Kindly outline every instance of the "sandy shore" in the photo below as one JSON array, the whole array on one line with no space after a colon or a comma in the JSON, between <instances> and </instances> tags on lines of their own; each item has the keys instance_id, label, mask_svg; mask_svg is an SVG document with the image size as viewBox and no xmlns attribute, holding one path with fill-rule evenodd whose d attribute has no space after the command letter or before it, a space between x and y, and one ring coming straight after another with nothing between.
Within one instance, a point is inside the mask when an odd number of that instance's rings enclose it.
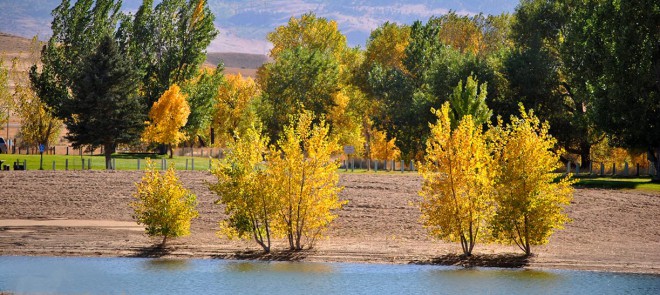
<instances>
[{"instance_id":1,"label":"sandy shore","mask_svg":"<svg viewBox=\"0 0 660 295\"><path fill-rule=\"evenodd\" d=\"M295 253L277 250L286 249L282 241L275 243L275 254L263 256L254 242L229 240L215 236L218 221L225 217L222 206L212 204L217 197L206 188L206 183L215 181L210 174L203 172L180 172L182 182L198 195L200 217L193 222L191 236L173 240L165 250L153 247L159 240L147 237L133 221L129 204L142 172L71 171L12 171L0 173L0 255L147 257L179 257L321 261L325 262L416 263L491 265L534 268L555 268L660 274L660 194L578 188L568 214L574 221L552 237L548 245L536 247L532 250L536 255L526 260L517 247L479 244L475 247L475 257L467 262L460 259L460 245L430 239L419 223L418 196L420 178L412 173L341 174L340 184L345 187L340 197L349 201L328 233L328 238L318 242L316 249Z\"/></svg>"}]
</instances>

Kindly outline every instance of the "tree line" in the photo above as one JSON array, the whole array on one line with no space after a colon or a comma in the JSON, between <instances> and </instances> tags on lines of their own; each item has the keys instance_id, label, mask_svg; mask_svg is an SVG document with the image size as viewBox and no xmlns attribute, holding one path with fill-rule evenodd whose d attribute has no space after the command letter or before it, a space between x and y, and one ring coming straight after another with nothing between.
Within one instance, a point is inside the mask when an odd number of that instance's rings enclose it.
<instances>
[{"instance_id":1,"label":"tree line","mask_svg":"<svg viewBox=\"0 0 660 295\"><path fill-rule=\"evenodd\" d=\"M328 123L331 136L341 144L355 146L358 153L368 158L422 159L434 116L431 111L461 92L486 102L486 109L479 110L484 124L516 114L519 102L536 112L540 119L550 123L550 132L557 140L557 146L576 156L584 169L609 145L646 151L649 160L659 165L658 116L660 83L659 4L649 0L620 3L616 1L572 1L522 0L513 14L461 16L453 12L410 24L385 23L372 31L365 48L349 47L336 22L310 13L295 17L268 34L267 38L273 45L270 55L272 61L259 68L256 81L222 74L222 66L215 69L202 69L206 48L217 33L213 25L214 17L204 0L166 0L154 5L153 1L145 0L136 13L122 13L120 0L82 0L74 3L64 0L53 12L52 35L42 48L39 60L33 59L28 83L21 84L22 97L11 101L36 101L29 106L43 105L16 113L42 114L22 117L25 122L43 122L22 133L42 133L35 141L48 143L62 121L70 131L66 136L73 145L103 146L108 159L119 144L135 146L157 143L172 147L182 142L226 146L237 132L246 131L252 121L260 121L272 144L280 138L290 115L309 110ZM157 122L165 113L152 110L155 103L174 85L178 86L190 112L176 123ZM146 120L151 128L160 132L144 133Z\"/></svg>"}]
</instances>

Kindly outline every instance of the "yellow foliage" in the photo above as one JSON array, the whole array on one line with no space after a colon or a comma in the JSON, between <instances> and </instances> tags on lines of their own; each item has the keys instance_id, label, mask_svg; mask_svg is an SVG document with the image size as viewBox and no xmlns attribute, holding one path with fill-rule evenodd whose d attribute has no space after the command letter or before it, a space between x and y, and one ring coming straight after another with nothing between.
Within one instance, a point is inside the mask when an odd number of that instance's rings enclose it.
<instances>
[{"instance_id":1,"label":"yellow foliage","mask_svg":"<svg viewBox=\"0 0 660 295\"><path fill-rule=\"evenodd\" d=\"M492 138L498 169L496 188L497 210L492 223L495 237L500 241L507 243L515 242L528 256L531 252L530 245L538 245L547 243L550 236L556 229L562 229L564 224L570 220L564 212L564 207L570 203L573 193L572 182L568 176L554 183L555 176L551 171L559 164L559 154L552 151L556 141L548 132L549 127L547 123L542 123L531 111L527 113L521 105L521 114L520 118L512 116L511 123L504 126L500 118L498 127L490 128L489 134Z\"/></svg>"},{"instance_id":2,"label":"yellow foliage","mask_svg":"<svg viewBox=\"0 0 660 295\"><path fill-rule=\"evenodd\" d=\"M334 104L326 115L327 119L332 126L331 137L336 139L341 146L345 145L349 145L358 147L363 145L364 141L362 134L362 117L357 113L358 109L350 104L361 97L357 97L363 94L355 89L344 89L334 94L333 98Z\"/></svg>"},{"instance_id":3,"label":"yellow foliage","mask_svg":"<svg viewBox=\"0 0 660 295\"><path fill-rule=\"evenodd\" d=\"M396 138L393 138L388 141L386 132L382 131L374 130L371 134L371 158L379 160L392 160L397 159L400 155L400 151L395 144Z\"/></svg>"},{"instance_id":4,"label":"yellow foliage","mask_svg":"<svg viewBox=\"0 0 660 295\"><path fill-rule=\"evenodd\" d=\"M313 116L309 113L302 113L296 121L292 120L290 125L285 127L283 136L278 142L279 150L271 149L268 159L268 173L267 178L277 203L278 220L274 227L288 238L290 249L295 250L300 250L307 245L310 249L337 215L331 211L341 208L348 201L340 201L338 194L343 188L338 187L338 162L331 160L331 155L339 150L339 145L334 141L328 139L329 128L323 120L319 125L312 126Z\"/></svg>"},{"instance_id":5,"label":"yellow foliage","mask_svg":"<svg viewBox=\"0 0 660 295\"><path fill-rule=\"evenodd\" d=\"M264 179L267 172L263 163L263 155L267 150L268 137L262 137L258 128L252 126L243 134L236 134L237 139L229 144L225 162L219 164L212 169L211 173L218 179L217 183L210 186L211 190L221 197L215 202L225 204L225 212L229 218L220 222L220 230L217 234L223 234L231 238L236 237L255 240L263 248L265 252L269 252L273 235L271 226L274 222L275 206L273 195Z\"/></svg>"},{"instance_id":6,"label":"yellow foliage","mask_svg":"<svg viewBox=\"0 0 660 295\"><path fill-rule=\"evenodd\" d=\"M19 58L14 58L9 73L9 79L13 81L14 85L13 99L8 102L16 116L20 119L21 123L19 135L23 145L31 146L43 144L47 147L56 143L62 128L63 122L53 115L49 108L38 96L33 89L26 69L34 65L39 63L41 44L35 36L31 42L28 54L28 58L22 62Z\"/></svg>"},{"instance_id":7,"label":"yellow foliage","mask_svg":"<svg viewBox=\"0 0 660 295\"><path fill-rule=\"evenodd\" d=\"M464 254L470 255L477 240L488 237L489 229L487 223L493 214L493 179L492 158L480 126L475 126L470 115L464 116L460 121L457 128L452 131L449 113L449 104L445 103L440 110L432 110L438 118L437 124L431 124L431 135L427 142L426 156L423 163L418 164L420 173L424 180L420 194L423 198L421 205L422 219L425 227L435 236L450 241L460 241Z\"/></svg>"},{"instance_id":8,"label":"yellow foliage","mask_svg":"<svg viewBox=\"0 0 660 295\"><path fill-rule=\"evenodd\" d=\"M405 50L409 43L411 30L409 26L399 26L393 23L386 23L372 34L373 38L368 43L366 53L366 60L371 64L376 62L388 68L396 68L402 70L404 69L403 62L405 58Z\"/></svg>"},{"instance_id":9,"label":"yellow foliage","mask_svg":"<svg viewBox=\"0 0 660 295\"><path fill-rule=\"evenodd\" d=\"M647 169L649 165L646 152L642 152L611 146L609 140L605 138L591 148L591 157L594 162L599 163L604 163L608 168L612 164L616 164L616 166L622 170L626 162L632 167L637 164L639 164L640 168ZM595 163L593 167L597 167Z\"/></svg>"},{"instance_id":10,"label":"yellow foliage","mask_svg":"<svg viewBox=\"0 0 660 295\"><path fill-rule=\"evenodd\" d=\"M198 216L196 196L183 187L176 174L174 166L171 166L162 174L158 171L150 160L147 160L147 165L146 172L140 183L136 183L137 191L134 195L136 200L130 204L134 211L134 217L138 223L146 226L146 233L151 236L163 236L163 245L168 238L189 235L191 220Z\"/></svg>"},{"instance_id":11,"label":"yellow foliage","mask_svg":"<svg viewBox=\"0 0 660 295\"><path fill-rule=\"evenodd\" d=\"M177 144L185 139L185 135L180 129L186 124L188 116L190 113L190 108L185 96L177 85L173 84L154 104L149 113L150 122L147 126L142 136L143 141L148 142L153 142L165 144L172 146Z\"/></svg>"},{"instance_id":12,"label":"yellow foliage","mask_svg":"<svg viewBox=\"0 0 660 295\"><path fill-rule=\"evenodd\" d=\"M291 17L286 25L276 28L274 32L269 33L267 37L268 41L272 42L273 46L269 54L272 58L276 59L283 50L299 47L314 49L332 54L339 61L347 49L346 38L338 29L337 23L333 20L329 21L325 18L318 18L312 13L306 13L299 18Z\"/></svg>"},{"instance_id":13,"label":"yellow foliage","mask_svg":"<svg viewBox=\"0 0 660 295\"><path fill-rule=\"evenodd\" d=\"M240 73L236 75L229 74L225 76L225 82L218 88L218 101L216 105L216 112L213 119L213 124L218 141L223 144L231 141L235 132L242 132L249 128L248 124L256 120L255 115L250 112L249 106L253 99L258 95L259 91L255 82L251 77L243 78Z\"/></svg>"}]
</instances>

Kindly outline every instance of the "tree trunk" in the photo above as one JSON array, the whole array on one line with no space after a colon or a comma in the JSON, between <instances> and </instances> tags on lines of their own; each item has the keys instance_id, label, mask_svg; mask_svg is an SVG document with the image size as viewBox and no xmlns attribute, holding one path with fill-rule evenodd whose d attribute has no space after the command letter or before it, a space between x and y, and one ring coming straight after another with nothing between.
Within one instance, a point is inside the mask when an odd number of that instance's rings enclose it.
<instances>
[{"instance_id":1,"label":"tree trunk","mask_svg":"<svg viewBox=\"0 0 660 295\"><path fill-rule=\"evenodd\" d=\"M169 154L169 158L172 159L173 157L173 147L170 143L168 146Z\"/></svg>"},{"instance_id":2,"label":"tree trunk","mask_svg":"<svg viewBox=\"0 0 660 295\"><path fill-rule=\"evenodd\" d=\"M656 147L655 149L649 149L649 160L651 161L655 168L655 173L652 179L652 182L660 183L660 147Z\"/></svg>"},{"instance_id":3,"label":"tree trunk","mask_svg":"<svg viewBox=\"0 0 660 295\"><path fill-rule=\"evenodd\" d=\"M591 146L588 142L584 142L580 144L580 149L581 165L580 167L582 171L584 171L590 167L591 159L590 154Z\"/></svg>"},{"instance_id":4,"label":"tree trunk","mask_svg":"<svg viewBox=\"0 0 660 295\"><path fill-rule=\"evenodd\" d=\"M103 145L104 151L105 162L106 170L110 170L112 167L111 156L114 152L115 151L114 146L114 144L108 143L107 143Z\"/></svg>"},{"instance_id":5,"label":"tree trunk","mask_svg":"<svg viewBox=\"0 0 660 295\"><path fill-rule=\"evenodd\" d=\"M160 245L161 247L165 247L167 240L167 236L165 235L164 234L163 239Z\"/></svg>"}]
</instances>

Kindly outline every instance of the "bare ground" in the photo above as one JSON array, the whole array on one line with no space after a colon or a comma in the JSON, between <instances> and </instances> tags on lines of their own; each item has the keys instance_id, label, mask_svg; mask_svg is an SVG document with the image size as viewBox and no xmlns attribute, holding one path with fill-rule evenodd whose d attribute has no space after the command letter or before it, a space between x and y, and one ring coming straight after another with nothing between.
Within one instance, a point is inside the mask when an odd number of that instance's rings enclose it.
<instances>
[{"instance_id":1,"label":"bare ground","mask_svg":"<svg viewBox=\"0 0 660 295\"><path fill-rule=\"evenodd\" d=\"M474 257L466 259L460 256L460 245L431 239L419 222L418 195L421 183L418 176L409 173L341 174L340 185L344 186L341 197L349 201L327 233L328 238L318 242L315 249L301 252L277 251L286 247L282 241L277 242L272 255L262 255L258 246L250 241L227 240L216 236L217 224L224 216L222 206L212 204L217 197L208 190L206 183L213 181L213 176L204 172L180 172L181 180L198 196L200 217L192 222L192 235L174 240L164 249L153 246L160 240L147 237L133 221L129 202L142 173L123 171L6 171L0 173L0 255L182 257L384 263L432 263L437 264L576 269L660 274L660 195L635 191L576 189L573 204L566 210L573 221L552 237L548 245L534 247L535 256L526 259L515 246L477 244Z\"/></svg>"}]
</instances>

